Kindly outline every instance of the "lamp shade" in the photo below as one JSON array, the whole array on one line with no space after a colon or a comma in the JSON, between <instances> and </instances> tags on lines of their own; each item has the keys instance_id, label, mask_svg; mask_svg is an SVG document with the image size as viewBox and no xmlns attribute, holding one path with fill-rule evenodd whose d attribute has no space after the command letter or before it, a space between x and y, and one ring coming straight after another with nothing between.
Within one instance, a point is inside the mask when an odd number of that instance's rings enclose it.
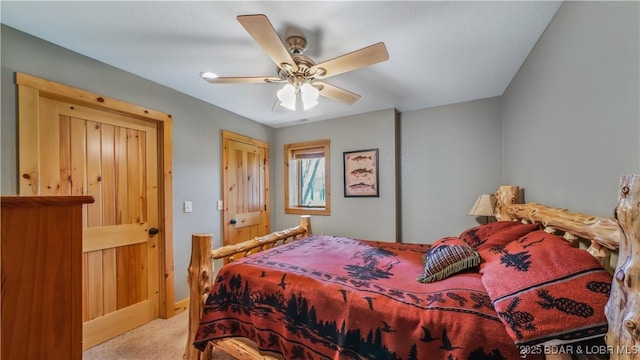
<instances>
[{"instance_id":1,"label":"lamp shade","mask_svg":"<svg viewBox=\"0 0 640 360\"><path fill-rule=\"evenodd\" d=\"M475 203L467 215L480 216L493 216L495 207L497 200L494 194L481 194L477 199Z\"/></svg>"}]
</instances>

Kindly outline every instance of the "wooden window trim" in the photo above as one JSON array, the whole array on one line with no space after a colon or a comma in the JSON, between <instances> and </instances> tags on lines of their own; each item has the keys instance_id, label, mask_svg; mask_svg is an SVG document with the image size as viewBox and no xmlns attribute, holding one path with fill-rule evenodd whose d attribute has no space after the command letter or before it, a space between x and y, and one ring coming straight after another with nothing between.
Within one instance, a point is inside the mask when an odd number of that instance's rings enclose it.
<instances>
[{"instance_id":1,"label":"wooden window trim","mask_svg":"<svg viewBox=\"0 0 640 360\"><path fill-rule=\"evenodd\" d=\"M331 195L330 186L330 139L318 140L294 143L284 145L284 172L285 214L312 215L330 215L331 211L330 204ZM323 148L325 163L325 206L321 208L314 208L290 206L289 191L290 184L289 173L289 163L292 159L293 152L308 150L310 154L316 151L310 151L317 148Z\"/></svg>"}]
</instances>

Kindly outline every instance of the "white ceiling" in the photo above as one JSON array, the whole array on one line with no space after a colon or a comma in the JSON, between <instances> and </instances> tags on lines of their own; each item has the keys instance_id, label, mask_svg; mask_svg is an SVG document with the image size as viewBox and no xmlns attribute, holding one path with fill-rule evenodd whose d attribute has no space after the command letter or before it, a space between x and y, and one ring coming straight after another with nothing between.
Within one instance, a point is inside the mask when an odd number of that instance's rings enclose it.
<instances>
[{"instance_id":1,"label":"white ceiling","mask_svg":"<svg viewBox=\"0 0 640 360\"><path fill-rule=\"evenodd\" d=\"M469 2L427 1L120 1L99 2L95 1L2 1L0 5L1 22L7 25L259 122L275 127L291 125L301 120L316 121L389 108L407 111L501 95L560 6L561 2L530 1L473 1ZM329 78L325 81L358 94L363 97L351 106L321 96L319 105L308 111L272 111L280 84L210 84L198 77L201 71L212 71L221 76L276 76L276 66L236 20L236 15L265 13L282 38L288 26L296 27L306 34L308 42L306 54L318 63L381 41L385 43L390 57L388 61Z\"/></svg>"}]
</instances>

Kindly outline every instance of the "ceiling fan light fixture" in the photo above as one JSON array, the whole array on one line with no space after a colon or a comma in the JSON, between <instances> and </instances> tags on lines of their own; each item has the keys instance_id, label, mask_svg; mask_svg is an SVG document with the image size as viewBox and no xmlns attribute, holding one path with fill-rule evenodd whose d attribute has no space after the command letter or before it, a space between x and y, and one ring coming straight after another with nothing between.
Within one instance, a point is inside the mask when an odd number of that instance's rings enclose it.
<instances>
[{"instance_id":1,"label":"ceiling fan light fixture","mask_svg":"<svg viewBox=\"0 0 640 360\"><path fill-rule=\"evenodd\" d=\"M305 83L300 87L301 96L304 108L305 111L317 105L318 103L318 98L320 93L318 89L313 86L309 83Z\"/></svg>"},{"instance_id":2,"label":"ceiling fan light fixture","mask_svg":"<svg viewBox=\"0 0 640 360\"><path fill-rule=\"evenodd\" d=\"M296 90L294 86L290 84L285 84L284 87L277 92L277 96L279 100L281 105L286 108L292 110L296 109L295 102L296 104Z\"/></svg>"},{"instance_id":3,"label":"ceiling fan light fixture","mask_svg":"<svg viewBox=\"0 0 640 360\"><path fill-rule=\"evenodd\" d=\"M288 83L276 93L280 103L280 105L290 110L294 111L301 106L305 110L310 109L318 104L318 98L320 94L319 90L309 83L305 83L298 87Z\"/></svg>"}]
</instances>

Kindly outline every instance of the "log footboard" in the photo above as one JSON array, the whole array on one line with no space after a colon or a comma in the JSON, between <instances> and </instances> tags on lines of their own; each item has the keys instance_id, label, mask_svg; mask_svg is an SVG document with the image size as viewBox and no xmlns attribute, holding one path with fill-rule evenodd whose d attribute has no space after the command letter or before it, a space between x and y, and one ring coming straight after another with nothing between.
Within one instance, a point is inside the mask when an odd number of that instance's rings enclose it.
<instances>
[{"instance_id":1,"label":"log footboard","mask_svg":"<svg viewBox=\"0 0 640 360\"><path fill-rule=\"evenodd\" d=\"M226 262L233 261L250 254L290 242L312 234L310 216L300 216L300 222L298 226L259 237L236 244L224 246L213 250L211 249L212 239L212 234L192 234L192 246L190 262L188 269L188 282L190 290L190 299L189 318L187 342L183 359L188 360L208 359L211 351L216 347L240 359L257 359L274 360L279 358L262 355L249 344L239 339L230 338L211 342L203 353L196 349L193 345L206 298L211 288L214 273L213 260L222 259Z\"/></svg>"}]
</instances>

